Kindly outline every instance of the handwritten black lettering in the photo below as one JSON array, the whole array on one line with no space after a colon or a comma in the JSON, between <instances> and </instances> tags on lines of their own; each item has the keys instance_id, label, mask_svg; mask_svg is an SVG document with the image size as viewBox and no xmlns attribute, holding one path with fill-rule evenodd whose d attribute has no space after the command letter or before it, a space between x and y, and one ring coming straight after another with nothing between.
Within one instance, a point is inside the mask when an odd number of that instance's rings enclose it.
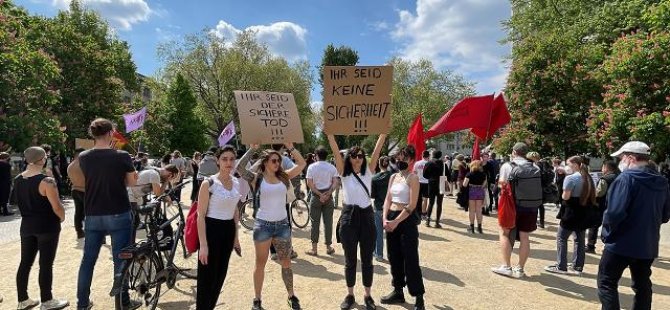
<instances>
[{"instance_id":1,"label":"handwritten black lettering","mask_svg":"<svg viewBox=\"0 0 670 310\"><path fill-rule=\"evenodd\" d=\"M375 91L376 84L356 84L354 85L347 85L333 86L332 91L332 95L337 96L347 96L354 95L371 96L375 95L374 91Z\"/></svg>"},{"instance_id":2,"label":"handwritten black lettering","mask_svg":"<svg viewBox=\"0 0 670 310\"><path fill-rule=\"evenodd\" d=\"M356 68L354 71L354 78L372 78L377 79L381 78L382 73L380 68Z\"/></svg>"},{"instance_id":3,"label":"handwritten black lettering","mask_svg":"<svg viewBox=\"0 0 670 310\"><path fill-rule=\"evenodd\" d=\"M347 77L347 70L345 69L330 69L330 75L331 79L346 79Z\"/></svg>"}]
</instances>

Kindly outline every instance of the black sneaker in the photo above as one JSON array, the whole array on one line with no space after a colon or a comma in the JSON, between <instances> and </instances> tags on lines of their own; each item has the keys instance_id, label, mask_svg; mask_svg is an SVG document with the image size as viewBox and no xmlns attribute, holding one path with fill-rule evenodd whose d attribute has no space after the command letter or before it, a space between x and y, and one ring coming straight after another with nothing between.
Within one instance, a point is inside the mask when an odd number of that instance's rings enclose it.
<instances>
[{"instance_id":1,"label":"black sneaker","mask_svg":"<svg viewBox=\"0 0 670 310\"><path fill-rule=\"evenodd\" d=\"M442 226L439 222L435 222L437 223L434 225L434 227L439 229L443 227Z\"/></svg>"},{"instance_id":2,"label":"black sneaker","mask_svg":"<svg viewBox=\"0 0 670 310\"><path fill-rule=\"evenodd\" d=\"M405 301L404 294L402 290L395 290L386 296L383 296L380 300L382 304L400 304L405 303Z\"/></svg>"},{"instance_id":3,"label":"black sneaker","mask_svg":"<svg viewBox=\"0 0 670 310\"><path fill-rule=\"evenodd\" d=\"M425 307L423 296L424 295L420 295L416 297L416 299L415 304L413 309L416 310L423 310L427 309Z\"/></svg>"},{"instance_id":4,"label":"black sneaker","mask_svg":"<svg viewBox=\"0 0 670 310\"><path fill-rule=\"evenodd\" d=\"M364 300L365 302L366 310L376 310L376 305L373 298L370 296L366 296Z\"/></svg>"},{"instance_id":5,"label":"black sneaker","mask_svg":"<svg viewBox=\"0 0 670 310\"><path fill-rule=\"evenodd\" d=\"M261 304L261 300L259 299L254 299L253 301L252 310L264 310L264 309Z\"/></svg>"},{"instance_id":6,"label":"black sneaker","mask_svg":"<svg viewBox=\"0 0 670 310\"><path fill-rule=\"evenodd\" d=\"M85 232L83 231L78 231L76 233L77 235L77 239L81 239L85 238Z\"/></svg>"},{"instance_id":7,"label":"black sneaker","mask_svg":"<svg viewBox=\"0 0 670 310\"><path fill-rule=\"evenodd\" d=\"M352 295L347 295L343 301L340 306L340 309L345 310L351 309L355 303L355 297Z\"/></svg>"},{"instance_id":8,"label":"black sneaker","mask_svg":"<svg viewBox=\"0 0 670 310\"><path fill-rule=\"evenodd\" d=\"M295 296L291 296L288 300L288 303L289 307L293 310L302 310L301 305L300 307L299 299L294 295Z\"/></svg>"},{"instance_id":9,"label":"black sneaker","mask_svg":"<svg viewBox=\"0 0 670 310\"><path fill-rule=\"evenodd\" d=\"M585 253L595 254L596 253L595 248L596 247L591 247L587 246L585 249Z\"/></svg>"}]
</instances>

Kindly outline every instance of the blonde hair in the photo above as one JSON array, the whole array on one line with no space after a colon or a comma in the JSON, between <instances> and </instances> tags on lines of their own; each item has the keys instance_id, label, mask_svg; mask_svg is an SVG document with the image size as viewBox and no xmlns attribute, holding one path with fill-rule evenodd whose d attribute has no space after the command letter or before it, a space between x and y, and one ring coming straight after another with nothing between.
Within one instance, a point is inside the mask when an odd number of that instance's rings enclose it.
<instances>
[{"instance_id":1,"label":"blonde hair","mask_svg":"<svg viewBox=\"0 0 670 310\"><path fill-rule=\"evenodd\" d=\"M470 163L470 172L475 172L484 170L482 168L482 161L480 160L475 160Z\"/></svg>"},{"instance_id":2,"label":"blonde hair","mask_svg":"<svg viewBox=\"0 0 670 310\"><path fill-rule=\"evenodd\" d=\"M541 158L540 154L537 152L532 151L527 154L526 157L534 162L538 162Z\"/></svg>"}]
</instances>

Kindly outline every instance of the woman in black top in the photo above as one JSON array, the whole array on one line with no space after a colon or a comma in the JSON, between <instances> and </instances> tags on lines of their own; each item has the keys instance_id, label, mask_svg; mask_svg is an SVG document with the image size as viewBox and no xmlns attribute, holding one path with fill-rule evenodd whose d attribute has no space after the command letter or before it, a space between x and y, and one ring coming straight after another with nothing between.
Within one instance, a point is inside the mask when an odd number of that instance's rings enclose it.
<instances>
[{"instance_id":1,"label":"woman in black top","mask_svg":"<svg viewBox=\"0 0 670 310\"><path fill-rule=\"evenodd\" d=\"M42 309L61 309L68 306L69 302L54 299L52 295L53 265L57 249L60 231L60 224L64 219L65 213L59 199L57 186L54 179L43 174L42 169L46 161L46 152L41 147L30 147L23 153L28 165L26 170L15 178L14 193L22 218L20 230L21 240L21 259L16 278L17 292L19 304L17 309L28 309L36 306L40 303L29 298L27 289L30 271L38 251L40 255L39 264L39 284L41 293Z\"/></svg>"},{"instance_id":2,"label":"woman in black top","mask_svg":"<svg viewBox=\"0 0 670 310\"><path fill-rule=\"evenodd\" d=\"M469 188L469 199L468 206L470 225L467 232L474 233L474 222L476 217L477 223L477 231L481 234L483 233L482 228L482 219L483 221L482 210L483 204L485 199L487 183L487 178L486 173L483 172L482 163L480 160L475 160L470 165L470 172L464 177L463 186Z\"/></svg>"},{"instance_id":3,"label":"woman in black top","mask_svg":"<svg viewBox=\"0 0 670 310\"><path fill-rule=\"evenodd\" d=\"M191 201L197 201L198 199L198 195L200 186L200 182L197 178L197 177L199 170L199 164L202 158L202 154L199 152L195 152L192 159L189 164L191 165L193 171L192 184Z\"/></svg>"}]
</instances>

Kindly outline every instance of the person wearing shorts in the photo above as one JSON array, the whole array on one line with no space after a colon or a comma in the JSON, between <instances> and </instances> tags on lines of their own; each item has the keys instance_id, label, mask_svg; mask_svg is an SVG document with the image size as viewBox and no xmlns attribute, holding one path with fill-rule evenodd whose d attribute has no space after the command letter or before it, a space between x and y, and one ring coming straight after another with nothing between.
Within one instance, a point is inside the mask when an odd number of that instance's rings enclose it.
<instances>
[{"instance_id":1,"label":"person wearing shorts","mask_svg":"<svg viewBox=\"0 0 670 310\"><path fill-rule=\"evenodd\" d=\"M275 247L277 256L282 268L282 279L288 294L288 303L292 310L301 309L300 303L293 290L293 272L291 268L291 255L293 251L291 239L291 229L287 212L285 206L287 202L287 195L291 179L299 175L306 165L305 160L297 150L293 147L292 143L287 143L286 147L296 161L296 165L290 169L284 171L282 167L282 156L279 152L272 150L266 150L261 155L255 172L246 169L247 163L258 147L257 145L253 145L240 160L237 167L237 171L243 179L249 182L254 193L254 207L257 211L253 234L256 258L253 277L255 296L251 310L262 310L261 296L264 279L265 267L269 257L270 245Z\"/></svg>"}]
</instances>

